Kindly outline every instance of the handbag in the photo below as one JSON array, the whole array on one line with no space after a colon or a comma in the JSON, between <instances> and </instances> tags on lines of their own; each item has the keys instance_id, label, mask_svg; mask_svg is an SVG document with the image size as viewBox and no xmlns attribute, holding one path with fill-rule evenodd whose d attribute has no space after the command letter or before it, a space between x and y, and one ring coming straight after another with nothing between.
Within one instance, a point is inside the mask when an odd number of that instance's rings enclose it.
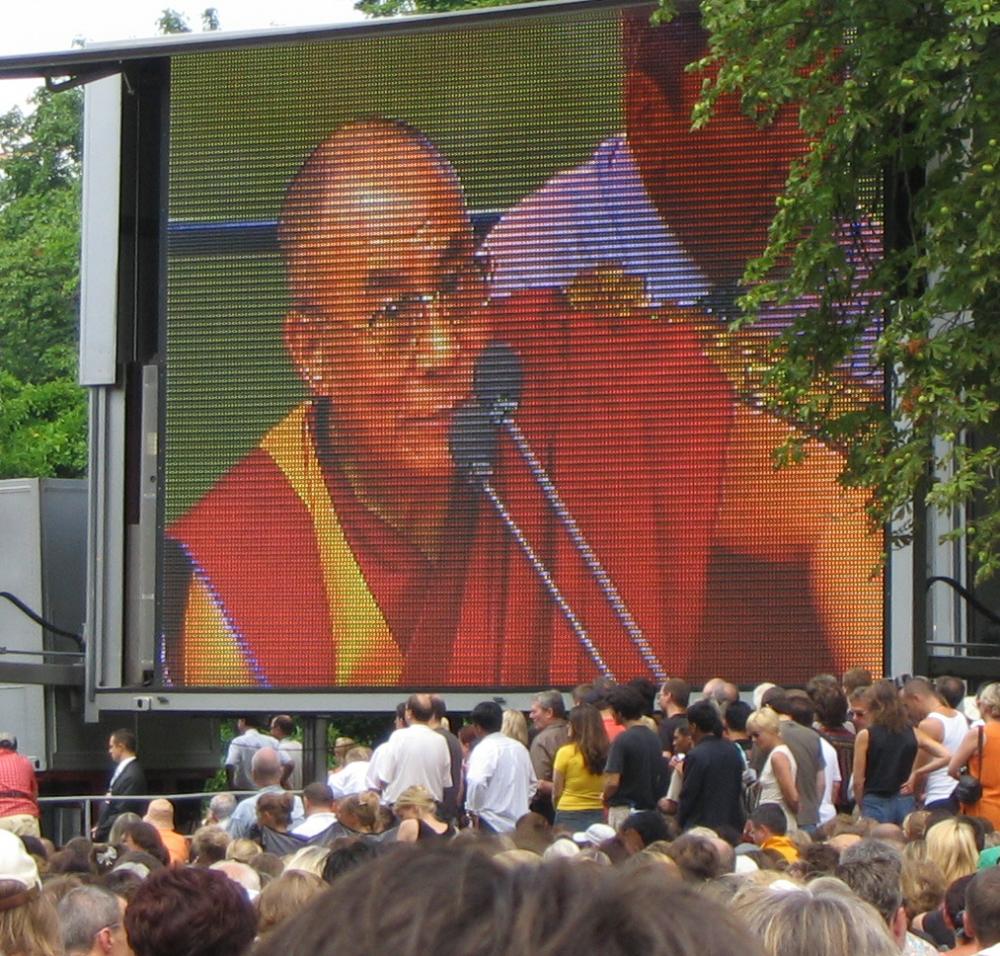
<instances>
[{"instance_id":1,"label":"handbag","mask_svg":"<svg viewBox=\"0 0 1000 956\"><path fill-rule=\"evenodd\" d=\"M977 803L982 798L983 790L981 780L967 770L959 776L957 785L954 790L954 796L962 805L969 805ZM978 730L978 744L977 748L980 770L982 765L983 729L981 726Z\"/></svg>"}]
</instances>

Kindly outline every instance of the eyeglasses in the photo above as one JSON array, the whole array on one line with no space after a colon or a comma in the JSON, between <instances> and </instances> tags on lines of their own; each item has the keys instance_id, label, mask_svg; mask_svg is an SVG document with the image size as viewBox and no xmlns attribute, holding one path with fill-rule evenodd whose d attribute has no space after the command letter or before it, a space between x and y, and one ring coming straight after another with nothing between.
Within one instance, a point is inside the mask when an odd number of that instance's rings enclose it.
<instances>
[{"instance_id":1,"label":"eyeglasses","mask_svg":"<svg viewBox=\"0 0 1000 956\"><path fill-rule=\"evenodd\" d=\"M440 278L437 289L430 293L405 293L382 302L369 315L367 325L370 332L380 340L389 340L385 344L409 345L414 341L419 323L424 319L431 308L436 308L448 319L462 319L466 311L480 307L487 302L490 270L488 257L478 254L467 258Z\"/></svg>"}]
</instances>

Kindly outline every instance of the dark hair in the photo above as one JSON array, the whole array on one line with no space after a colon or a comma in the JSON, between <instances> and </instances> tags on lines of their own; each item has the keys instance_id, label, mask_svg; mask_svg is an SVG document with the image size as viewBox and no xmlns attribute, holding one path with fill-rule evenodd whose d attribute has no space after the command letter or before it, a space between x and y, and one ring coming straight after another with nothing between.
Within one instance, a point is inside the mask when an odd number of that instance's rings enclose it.
<instances>
[{"instance_id":1,"label":"dark hair","mask_svg":"<svg viewBox=\"0 0 1000 956\"><path fill-rule=\"evenodd\" d=\"M825 728L838 729L842 727L847 718L849 706L846 695L838 685L834 687L819 687L812 696L818 722Z\"/></svg>"},{"instance_id":2,"label":"dark hair","mask_svg":"<svg viewBox=\"0 0 1000 956\"><path fill-rule=\"evenodd\" d=\"M274 717L271 723L279 729L286 735L292 735L295 731L295 723L289 715L279 715Z\"/></svg>"},{"instance_id":3,"label":"dark hair","mask_svg":"<svg viewBox=\"0 0 1000 956\"><path fill-rule=\"evenodd\" d=\"M137 739L134 732L126 728L122 728L112 732L110 736L113 741L130 753L135 753L137 750Z\"/></svg>"},{"instance_id":4,"label":"dark hair","mask_svg":"<svg viewBox=\"0 0 1000 956\"><path fill-rule=\"evenodd\" d=\"M887 925L891 925L893 919L903 902L901 885L902 857L898 850L881 841L867 838L846 848L835 871L835 876L847 884L860 898L873 905L880 913Z\"/></svg>"},{"instance_id":5,"label":"dark hair","mask_svg":"<svg viewBox=\"0 0 1000 956\"><path fill-rule=\"evenodd\" d=\"M721 736L724 729L718 710L713 703L707 700L702 700L696 702L687 708L686 715L689 724L698 728L701 732Z\"/></svg>"},{"instance_id":6,"label":"dark hair","mask_svg":"<svg viewBox=\"0 0 1000 956\"><path fill-rule=\"evenodd\" d=\"M970 919L977 943L984 948L1000 942L1000 868L994 866L980 871L974 875L966 889L966 914Z\"/></svg>"},{"instance_id":7,"label":"dark hair","mask_svg":"<svg viewBox=\"0 0 1000 956\"><path fill-rule=\"evenodd\" d=\"M644 704L643 711L643 715L652 716L655 706L657 691L657 686L647 678L638 677L632 679L627 682L627 686L633 687L639 692L643 699Z\"/></svg>"},{"instance_id":8,"label":"dark hair","mask_svg":"<svg viewBox=\"0 0 1000 956\"><path fill-rule=\"evenodd\" d=\"M220 871L203 868L162 869L150 875L135 892L126 910L124 921L129 944L136 956L176 956L180 953L190 956L242 956L252 943L256 932L256 921L253 909L244 890Z\"/></svg>"},{"instance_id":9,"label":"dark hair","mask_svg":"<svg viewBox=\"0 0 1000 956\"><path fill-rule=\"evenodd\" d=\"M607 694L608 705L621 717L625 720L636 720L643 716L645 708L645 701L641 693L634 687L627 685L613 687Z\"/></svg>"},{"instance_id":10,"label":"dark hair","mask_svg":"<svg viewBox=\"0 0 1000 956\"><path fill-rule=\"evenodd\" d=\"M726 705L723 712L723 721L726 727L730 729L741 733L745 731L747 720L753 709L751 705L743 701L735 701Z\"/></svg>"},{"instance_id":11,"label":"dark hair","mask_svg":"<svg viewBox=\"0 0 1000 956\"><path fill-rule=\"evenodd\" d=\"M586 770L593 775L603 773L609 748L608 736L599 710L591 704L580 704L569 711L569 722L572 733L572 742L575 743L582 757Z\"/></svg>"},{"instance_id":12,"label":"dark hair","mask_svg":"<svg viewBox=\"0 0 1000 956\"><path fill-rule=\"evenodd\" d=\"M429 721L433 718L434 714L433 704L430 695L423 693L419 694L411 694L406 703L406 707L413 719L420 723L425 723Z\"/></svg>"},{"instance_id":13,"label":"dark hair","mask_svg":"<svg viewBox=\"0 0 1000 956\"><path fill-rule=\"evenodd\" d=\"M644 847L661 840L665 841L669 839L669 830L663 816L656 810L633 811L620 826L620 832L623 833L627 830L632 830L641 838Z\"/></svg>"},{"instance_id":14,"label":"dark hair","mask_svg":"<svg viewBox=\"0 0 1000 956\"><path fill-rule=\"evenodd\" d=\"M503 709L494 701L483 701L476 705L470 715L470 722L488 733L495 733L501 730L503 722Z\"/></svg>"},{"instance_id":15,"label":"dark hair","mask_svg":"<svg viewBox=\"0 0 1000 956\"><path fill-rule=\"evenodd\" d=\"M843 674L842 683L845 693L849 696L857 688L870 686L873 682L873 676L870 670L866 668L857 667L848 670Z\"/></svg>"},{"instance_id":16,"label":"dark hair","mask_svg":"<svg viewBox=\"0 0 1000 956\"><path fill-rule=\"evenodd\" d=\"M787 818L783 809L778 803L762 803L751 813L750 820L753 825L766 828L777 836L784 836L787 832Z\"/></svg>"},{"instance_id":17,"label":"dark hair","mask_svg":"<svg viewBox=\"0 0 1000 956\"><path fill-rule=\"evenodd\" d=\"M327 805L332 803L334 798L333 792L327 783L319 782L315 782L307 785L302 792L303 797L311 804L318 804Z\"/></svg>"},{"instance_id":18,"label":"dark hair","mask_svg":"<svg viewBox=\"0 0 1000 956\"><path fill-rule=\"evenodd\" d=\"M953 676L941 676L934 681L933 688L936 694L952 708L959 708L965 695L965 684L961 679Z\"/></svg>"},{"instance_id":19,"label":"dark hair","mask_svg":"<svg viewBox=\"0 0 1000 956\"><path fill-rule=\"evenodd\" d=\"M440 720L447 715L447 708L445 700L439 695L431 695L431 703L433 715L436 719Z\"/></svg>"},{"instance_id":20,"label":"dark hair","mask_svg":"<svg viewBox=\"0 0 1000 956\"><path fill-rule=\"evenodd\" d=\"M953 881L946 889L944 900L944 909L951 923L955 927L956 934L960 932L964 933L964 926L963 915L966 908L966 895L968 886L975 874L969 874Z\"/></svg>"},{"instance_id":21,"label":"dark hair","mask_svg":"<svg viewBox=\"0 0 1000 956\"><path fill-rule=\"evenodd\" d=\"M476 847L423 847L403 848L339 879L328 893L312 901L297 918L284 924L258 944L255 956L286 956L290 953L329 956L349 952L356 956L425 956L429 953L451 952L475 956L522 956L529 953L600 953L604 956L698 956L704 953L740 952L746 956L761 956L761 946L718 904L675 881L663 880L662 868L642 867L624 871L593 865L554 864L536 867L503 868Z\"/></svg>"},{"instance_id":22,"label":"dark hair","mask_svg":"<svg viewBox=\"0 0 1000 956\"><path fill-rule=\"evenodd\" d=\"M161 862L164 866L168 866L170 861L169 854L158 831L152 824L140 820L126 825L123 832L123 838L128 837L141 850L148 853Z\"/></svg>"},{"instance_id":23,"label":"dark hair","mask_svg":"<svg viewBox=\"0 0 1000 956\"><path fill-rule=\"evenodd\" d=\"M814 719L815 712L813 704L807 697L790 697L788 701L789 713L793 720L797 723L810 728Z\"/></svg>"},{"instance_id":24,"label":"dark hair","mask_svg":"<svg viewBox=\"0 0 1000 956\"><path fill-rule=\"evenodd\" d=\"M324 881L331 884L348 872L375 858L378 852L375 844L361 839L352 838L344 840L337 841L325 859L321 876Z\"/></svg>"}]
</instances>

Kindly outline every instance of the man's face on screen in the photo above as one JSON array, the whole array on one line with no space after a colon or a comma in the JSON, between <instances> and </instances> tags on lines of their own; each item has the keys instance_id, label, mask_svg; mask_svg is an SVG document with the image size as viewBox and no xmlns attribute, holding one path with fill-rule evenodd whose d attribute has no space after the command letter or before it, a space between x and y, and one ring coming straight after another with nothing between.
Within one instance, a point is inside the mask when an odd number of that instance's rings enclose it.
<instances>
[{"instance_id":1,"label":"man's face on screen","mask_svg":"<svg viewBox=\"0 0 1000 956\"><path fill-rule=\"evenodd\" d=\"M315 395L330 399L332 433L338 452L357 479L392 480L418 476L445 477L453 472L448 442L452 414L471 394L473 364L485 341L483 310L487 294L486 270L475 251L472 229L457 180L442 158L427 145L388 129L361 127L375 145L341 144L315 213L315 226L298 240L298 253L288 258L293 305L286 328L288 344L303 379Z\"/></svg>"}]
</instances>

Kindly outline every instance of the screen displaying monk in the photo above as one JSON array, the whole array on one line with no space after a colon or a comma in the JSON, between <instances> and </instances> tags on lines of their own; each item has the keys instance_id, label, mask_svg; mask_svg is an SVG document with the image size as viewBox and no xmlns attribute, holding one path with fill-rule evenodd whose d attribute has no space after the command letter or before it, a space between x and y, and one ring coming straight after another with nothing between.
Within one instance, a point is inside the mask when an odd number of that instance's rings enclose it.
<instances>
[{"instance_id":1,"label":"screen displaying monk","mask_svg":"<svg viewBox=\"0 0 1000 956\"><path fill-rule=\"evenodd\" d=\"M171 220L195 219L211 176L245 182L244 213L220 224L202 209L203 248L171 246L166 326L166 496L161 567L159 679L169 687L374 688L394 687L517 688L572 685L598 676L707 678L718 671L747 684L764 678L791 681L854 665L878 666L882 648L881 538L865 525L864 493L837 485L841 454L814 440L802 464L776 470L773 450L791 434L755 394L748 353L725 325L736 314L741 263L763 247L768 210L802 144L788 115L763 131L726 103L709 140L687 130L695 89L682 68L705 41L694 20L656 28L634 10L584 20L507 21L473 37L464 28L430 38L401 34L383 41L302 52L303 63L327 55L343 69L377 72L388 45L409 64L383 90L366 87L364 104L311 102L278 117L280 83L274 83L275 133L222 174L210 169L210 111L243 110L235 84L197 95L197 71L175 77ZM469 67L467 109L428 106L421 94L447 44L492 49L490 109L478 97L484 70ZM241 365L230 412L214 364L229 349ZM566 97L552 59L577 46L576 98ZM497 134L536 115L559 116L561 125L534 135ZM844 372L856 394L878 400L878 376L866 368ZM508 62L503 52L518 41L537 55ZM618 91L613 101L599 84L610 62ZM226 241L225 268L206 253ZM865 218L859 241L870 244L877 231ZM270 68L290 71L287 50Z\"/></svg>"}]
</instances>

